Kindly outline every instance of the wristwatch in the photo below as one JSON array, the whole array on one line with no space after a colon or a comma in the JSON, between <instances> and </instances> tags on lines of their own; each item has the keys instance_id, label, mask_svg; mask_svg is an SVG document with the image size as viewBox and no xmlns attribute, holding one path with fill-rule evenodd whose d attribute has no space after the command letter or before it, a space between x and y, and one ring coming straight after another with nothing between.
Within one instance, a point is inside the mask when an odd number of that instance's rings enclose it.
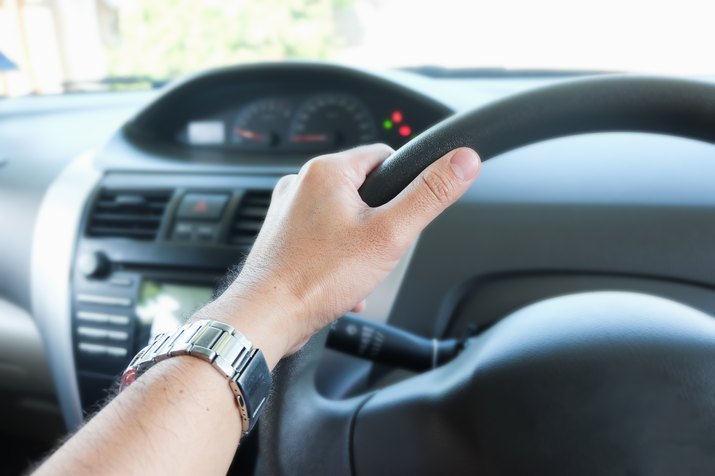
<instances>
[{"instance_id":1,"label":"wristwatch","mask_svg":"<svg viewBox=\"0 0 715 476\"><path fill-rule=\"evenodd\" d=\"M126 387L157 362L180 355L188 355L197 357L209 363L228 379L228 383L236 398L243 426L242 437L249 433L253 428L268 396L271 385L271 375L264 357L260 349L255 349L247 338L232 327L221 322L210 320L198 320L178 328L174 333L158 335L133 358L121 379L121 388Z\"/></svg>"}]
</instances>

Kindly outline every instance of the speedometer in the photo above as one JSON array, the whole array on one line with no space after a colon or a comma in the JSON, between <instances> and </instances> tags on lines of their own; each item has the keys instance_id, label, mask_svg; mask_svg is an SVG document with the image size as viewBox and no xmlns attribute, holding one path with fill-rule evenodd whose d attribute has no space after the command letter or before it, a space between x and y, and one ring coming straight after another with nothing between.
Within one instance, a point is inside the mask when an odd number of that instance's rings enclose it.
<instances>
[{"instance_id":1,"label":"speedometer","mask_svg":"<svg viewBox=\"0 0 715 476\"><path fill-rule=\"evenodd\" d=\"M230 135L231 141L234 145L247 149L269 149L280 146L285 142L292 110L290 102L280 98L266 98L254 101L243 107L234 118Z\"/></svg>"},{"instance_id":2,"label":"speedometer","mask_svg":"<svg viewBox=\"0 0 715 476\"><path fill-rule=\"evenodd\" d=\"M289 132L289 140L293 145L312 149L327 149L357 145L375 141L377 136L375 119L362 101L351 95L340 93L326 93L313 96L307 99L295 114Z\"/></svg>"}]
</instances>

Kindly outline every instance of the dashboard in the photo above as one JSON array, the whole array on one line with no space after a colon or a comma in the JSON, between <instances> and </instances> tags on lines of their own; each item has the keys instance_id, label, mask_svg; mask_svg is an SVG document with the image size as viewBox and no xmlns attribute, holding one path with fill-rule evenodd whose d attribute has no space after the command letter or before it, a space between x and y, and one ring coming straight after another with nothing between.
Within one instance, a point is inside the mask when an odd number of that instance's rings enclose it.
<instances>
[{"instance_id":1,"label":"dashboard","mask_svg":"<svg viewBox=\"0 0 715 476\"><path fill-rule=\"evenodd\" d=\"M180 321L220 289L227 269L245 256L261 226L274 186L282 175L297 172L310 157L371 142L385 142L394 148L456 112L563 78L501 79L429 79L406 73L379 74L327 64L284 63L221 69L190 77L158 92L108 96L104 120L96 96L51 98L45 104L57 103L51 113L31 112L24 102L8 115L15 128L0 130L0 139L23 138L21 146L30 152L0 170L0 214L11 218L14 229L0 237L0 271L14 279L0 279L0 296L31 313L41 333L67 428L74 429L104 396L133 353L155 333ZM703 259L715 238L712 145L677 138L642 134L609 133L559 139L514 151L485 164L478 184L423 233L407 258L369 300L367 315L429 337L459 335L473 323L488 324L528 303L561 293L602 289L634 290L666 296L715 314L715 281L710 260ZM337 398L349 395L374 370L330 353L323 394ZM93 128L114 131L109 138L97 137L93 152L54 163L56 154L68 154L52 134L78 137ZM0 113L13 106L0 103Z\"/></svg>"},{"instance_id":2,"label":"dashboard","mask_svg":"<svg viewBox=\"0 0 715 476\"><path fill-rule=\"evenodd\" d=\"M126 164L127 146L132 148L132 156L142 155L144 165L151 159L183 160L194 163L250 167L283 166L287 170L314 156L369 143L383 142L397 149L422 131L453 113L449 107L416 91L380 77L332 65L284 63L220 70L188 79L169 89L123 128L123 135L119 136L104 149L103 158L112 161L114 151L112 145L117 145L119 159L112 165Z\"/></svg>"}]
</instances>

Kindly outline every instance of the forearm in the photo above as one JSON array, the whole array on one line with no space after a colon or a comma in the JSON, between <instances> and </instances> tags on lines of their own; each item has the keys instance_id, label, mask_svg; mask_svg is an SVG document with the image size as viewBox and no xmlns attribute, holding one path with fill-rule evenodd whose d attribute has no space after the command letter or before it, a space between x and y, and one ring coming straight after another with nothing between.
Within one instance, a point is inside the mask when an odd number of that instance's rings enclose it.
<instances>
[{"instance_id":1,"label":"forearm","mask_svg":"<svg viewBox=\"0 0 715 476\"><path fill-rule=\"evenodd\" d=\"M225 474L239 443L242 427L236 402L225 377L210 365L194 357L182 356L159 362L123 391L95 416L38 470L38 474ZM263 351L271 369L283 354L280 339L270 338L270 316L278 306L276 301L269 307L264 303L259 307L230 291L216 301L197 313L194 319L208 316L228 323L251 339L253 343Z\"/></svg>"},{"instance_id":2,"label":"forearm","mask_svg":"<svg viewBox=\"0 0 715 476\"><path fill-rule=\"evenodd\" d=\"M124 474L225 474L239 441L241 424L235 401L224 378L208 364L192 357L179 357L160 362L113 400L39 469L38 474Z\"/></svg>"}]
</instances>

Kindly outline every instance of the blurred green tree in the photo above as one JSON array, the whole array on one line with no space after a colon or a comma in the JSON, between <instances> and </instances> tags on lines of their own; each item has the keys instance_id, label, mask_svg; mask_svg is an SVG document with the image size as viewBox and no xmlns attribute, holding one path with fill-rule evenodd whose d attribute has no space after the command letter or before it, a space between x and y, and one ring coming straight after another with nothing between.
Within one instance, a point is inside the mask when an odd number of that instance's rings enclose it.
<instances>
[{"instance_id":1,"label":"blurred green tree","mask_svg":"<svg viewBox=\"0 0 715 476\"><path fill-rule=\"evenodd\" d=\"M186 73L216 66L266 60L303 59L330 59L332 52L342 44L334 23L338 9L347 8L352 0L129 0L119 4L118 25L119 40L116 45L107 48L109 72L112 76L147 76L157 79L171 78Z\"/></svg>"}]
</instances>

